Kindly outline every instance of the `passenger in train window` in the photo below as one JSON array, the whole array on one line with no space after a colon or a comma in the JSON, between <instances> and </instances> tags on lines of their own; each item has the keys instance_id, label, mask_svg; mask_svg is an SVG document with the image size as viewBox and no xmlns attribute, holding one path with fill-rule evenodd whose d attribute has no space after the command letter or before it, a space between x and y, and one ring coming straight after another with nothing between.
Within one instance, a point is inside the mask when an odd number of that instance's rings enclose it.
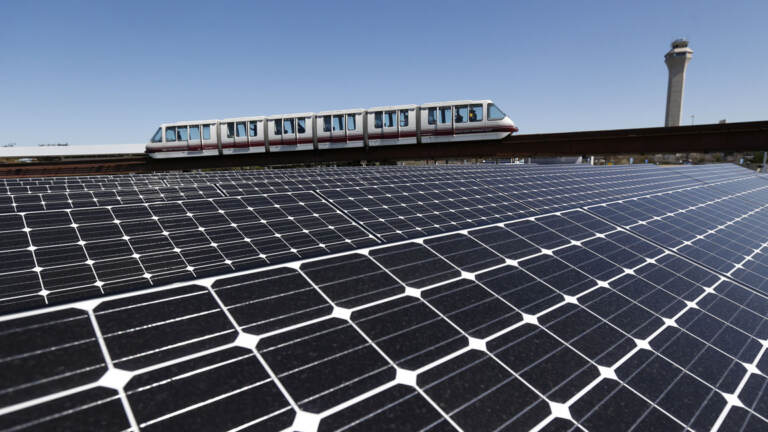
<instances>
[{"instance_id":1,"label":"passenger in train window","mask_svg":"<svg viewBox=\"0 0 768 432\"><path fill-rule=\"evenodd\" d=\"M355 114L348 114L347 117L347 129L350 131L356 130Z\"/></svg>"},{"instance_id":2,"label":"passenger in train window","mask_svg":"<svg viewBox=\"0 0 768 432\"><path fill-rule=\"evenodd\" d=\"M374 127L377 128L382 128L383 122L383 113L381 112L376 112L374 115Z\"/></svg>"},{"instance_id":3,"label":"passenger in train window","mask_svg":"<svg viewBox=\"0 0 768 432\"><path fill-rule=\"evenodd\" d=\"M304 134L306 131L306 126L305 128L306 122L306 118L298 118L297 121L297 132L300 134Z\"/></svg>"},{"instance_id":4,"label":"passenger in train window","mask_svg":"<svg viewBox=\"0 0 768 432\"><path fill-rule=\"evenodd\" d=\"M185 126L183 127L177 127L177 140L180 141L186 141L187 139L187 127Z\"/></svg>"},{"instance_id":5,"label":"passenger in train window","mask_svg":"<svg viewBox=\"0 0 768 432\"><path fill-rule=\"evenodd\" d=\"M324 116L323 119L323 131L326 132L330 132L331 130L331 116Z\"/></svg>"},{"instance_id":6,"label":"passenger in train window","mask_svg":"<svg viewBox=\"0 0 768 432\"><path fill-rule=\"evenodd\" d=\"M334 132L339 131L343 131L344 129L344 116L342 115L334 115L333 118L333 130Z\"/></svg>"},{"instance_id":7,"label":"passenger in train window","mask_svg":"<svg viewBox=\"0 0 768 432\"><path fill-rule=\"evenodd\" d=\"M294 131L293 124L294 120L292 119L285 119L283 122L284 130L284 134L289 135L293 135Z\"/></svg>"},{"instance_id":8,"label":"passenger in train window","mask_svg":"<svg viewBox=\"0 0 768 432\"><path fill-rule=\"evenodd\" d=\"M470 105L469 121L472 122L478 122L483 120L483 114L482 105L478 104L474 104L476 105Z\"/></svg>"},{"instance_id":9,"label":"passenger in train window","mask_svg":"<svg viewBox=\"0 0 768 432\"><path fill-rule=\"evenodd\" d=\"M256 137L258 134L257 122L256 121L253 121L249 122L249 136L252 137Z\"/></svg>"},{"instance_id":10,"label":"passenger in train window","mask_svg":"<svg viewBox=\"0 0 768 432\"><path fill-rule=\"evenodd\" d=\"M176 140L176 132L174 127L167 127L166 130L166 142L175 142Z\"/></svg>"},{"instance_id":11,"label":"passenger in train window","mask_svg":"<svg viewBox=\"0 0 768 432\"><path fill-rule=\"evenodd\" d=\"M428 111L428 124L432 125L436 124L436 108L429 108Z\"/></svg>"},{"instance_id":12,"label":"passenger in train window","mask_svg":"<svg viewBox=\"0 0 768 432\"><path fill-rule=\"evenodd\" d=\"M204 125L203 128L203 139L206 140L210 140L210 130L211 126L209 125Z\"/></svg>"},{"instance_id":13,"label":"passenger in train window","mask_svg":"<svg viewBox=\"0 0 768 432\"><path fill-rule=\"evenodd\" d=\"M467 106L457 106L456 109L455 123L463 123L467 122L468 112L467 114L468 108Z\"/></svg>"},{"instance_id":14,"label":"passenger in train window","mask_svg":"<svg viewBox=\"0 0 768 432\"><path fill-rule=\"evenodd\" d=\"M408 110L401 110L400 113L400 127L407 127L409 122L409 117Z\"/></svg>"},{"instance_id":15,"label":"passenger in train window","mask_svg":"<svg viewBox=\"0 0 768 432\"><path fill-rule=\"evenodd\" d=\"M274 120L275 130L275 135L282 135L282 120L280 119L276 120Z\"/></svg>"},{"instance_id":16,"label":"passenger in train window","mask_svg":"<svg viewBox=\"0 0 768 432\"><path fill-rule=\"evenodd\" d=\"M386 111L384 117L384 127L394 127L395 125L396 111Z\"/></svg>"},{"instance_id":17,"label":"passenger in train window","mask_svg":"<svg viewBox=\"0 0 768 432\"><path fill-rule=\"evenodd\" d=\"M200 135L199 126L190 126L189 129L189 139L192 140L198 140L200 139Z\"/></svg>"},{"instance_id":18,"label":"passenger in train window","mask_svg":"<svg viewBox=\"0 0 768 432\"><path fill-rule=\"evenodd\" d=\"M234 123L232 122L228 123L227 124L227 138L233 138L234 136Z\"/></svg>"}]
</instances>

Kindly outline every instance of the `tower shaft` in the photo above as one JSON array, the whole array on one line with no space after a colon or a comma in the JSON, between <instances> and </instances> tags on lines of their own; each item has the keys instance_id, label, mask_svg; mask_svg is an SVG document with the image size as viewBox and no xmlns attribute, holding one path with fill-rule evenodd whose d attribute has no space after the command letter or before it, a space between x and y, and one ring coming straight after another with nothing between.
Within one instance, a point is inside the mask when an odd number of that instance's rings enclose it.
<instances>
[{"instance_id":1,"label":"tower shaft","mask_svg":"<svg viewBox=\"0 0 768 432\"><path fill-rule=\"evenodd\" d=\"M665 119L665 126L679 126L681 121L686 68L692 56L693 51L688 46L688 41L679 38L672 43L672 49L665 56L665 60L669 73L666 110Z\"/></svg>"}]
</instances>

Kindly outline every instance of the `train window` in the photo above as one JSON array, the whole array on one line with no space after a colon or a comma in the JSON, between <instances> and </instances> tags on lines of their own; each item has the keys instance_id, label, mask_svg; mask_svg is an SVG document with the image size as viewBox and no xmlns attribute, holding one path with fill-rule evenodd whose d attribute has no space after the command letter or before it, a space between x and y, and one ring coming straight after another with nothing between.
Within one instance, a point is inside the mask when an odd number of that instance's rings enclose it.
<instances>
[{"instance_id":1,"label":"train window","mask_svg":"<svg viewBox=\"0 0 768 432\"><path fill-rule=\"evenodd\" d=\"M249 136L252 137L256 137L258 134L258 124L256 121L253 121L249 122Z\"/></svg>"},{"instance_id":2,"label":"train window","mask_svg":"<svg viewBox=\"0 0 768 432\"><path fill-rule=\"evenodd\" d=\"M236 126L236 136L239 137L245 137L246 135L246 123L244 122L237 122Z\"/></svg>"},{"instance_id":3,"label":"train window","mask_svg":"<svg viewBox=\"0 0 768 432\"><path fill-rule=\"evenodd\" d=\"M162 128L158 128L158 129L151 139L151 142L156 143L161 142L162 140Z\"/></svg>"},{"instance_id":4,"label":"train window","mask_svg":"<svg viewBox=\"0 0 768 432\"><path fill-rule=\"evenodd\" d=\"M284 134L289 135L293 135L294 133L294 119L285 119L283 122Z\"/></svg>"},{"instance_id":5,"label":"train window","mask_svg":"<svg viewBox=\"0 0 768 432\"><path fill-rule=\"evenodd\" d=\"M226 124L227 128L227 138L233 138L234 136L234 123L231 122Z\"/></svg>"},{"instance_id":6,"label":"train window","mask_svg":"<svg viewBox=\"0 0 768 432\"><path fill-rule=\"evenodd\" d=\"M347 129L350 131L356 130L356 126L355 115L353 114L348 114L347 117Z\"/></svg>"},{"instance_id":7,"label":"train window","mask_svg":"<svg viewBox=\"0 0 768 432\"><path fill-rule=\"evenodd\" d=\"M187 127L177 127L177 139L180 141L186 141L187 139Z\"/></svg>"},{"instance_id":8,"label":"train window","mask_svg":"<svg viewBox=\"0 0 768 432\"><path fill-rule=\"evenodd\" d=\"M210 140L210 130L211 126L209 125L204 125L203 128L203 139L206 140Z\"/></svg>"},{"instance_id":9,"label":"train window","mask_svg":"<svg viewBox=\"0 0 768 432\"><path fill-rule=\"evenodd\" d=\"M451 107L440 107L439 110L439 123L442 124L449 124L451 123L451 119L452 111Z\"/></svg>"},{"instance_id":10,"label":"train window","mask_svg":"<svg viewBox=\"0 0 768 432\"><path fill-rule=\"evenodd\" d=\"M388 111L384 113L384 127L394 127L395 125L396 111Z\"/></svg>"},{"instance_id":11,"label":"train window","mask_svg":"<svg viewBox=\"0 0 768 432\"><path fill-rule=\"evenodd\" d=\"M432 125L436 124L436 108L429 108L428 111L428 124Z\"/></svg>"},{"instance_id":12,"label":"train window","mask_svg":"<svg viewBox=\"0 0 768 432\"><path fill-rule=\"evenodd\" d=\"M473 104L475 105L470 105L469 116L469 121L472 122L478 122L483 120L483 114L482 105L480 104Z\"/></svg>"},{"instance_id":13,"label":"train window","mask_svg":"<svg viewBox=\"0 0 768 432\"><path fill-rule=\"evenodd\" d=\"M167 127L166 130L166 142L175 142L176 140L176 132L174 127Z\"/></svg>"},{"instance_id":14,"label":"train window","mask_svg":"<svg viewBox=\"0 0 768 432\"><path fill-rule=\"evenodd\" d=\"M323 131L326 132L330 132L331 130L331 116L324 116L323 119Z\"/></svg>"},{"instance_id":15,"label":"train window","mask_svg":"<svg viewBox=\"0 0 768 432\"><path fill-rule=\"evenodd\" d=\"M344 129L344 116L342 115L334 115L333 118L333 130L334 132L339 131L343 131Z\"/></svg>"},{"instance_id":16,"label":"train window","mask_svg":"<svg viewBox=\"0 0 768 432\"><path fill-rule=\"evenodd\" d=\"M200 131L199 126L190 126L189 129L189 139L192 140L200 140Z\"/></svg>"},{"instance_id":17,"label":"train window","mask_svg":"<svg viewBox=\"0 0 768 432\"><path fill-rule=\"evenodd\" d=\"M505 118L506 114L499 109L495 104L489 104L488 107L488 120L501 120Z\"/></svg>"},{"instance_id":18,"label":"train window","mask_svg":"<svg viewBox=\"0 0 768 432\"><path fill-rule=\"evenodd\" d=\"M401 110L399 113L399 119L400 127L407 127L409 123L409 114L408 110Z\"/></svg>"},{"instance_id":19,"label":"train window","mask_svg":"<svg viewBox=\"0 0 768 432\"><path fill-rule=\"evenodd\" d=\"M374 113L374 127L377 128L382 128L383 120L383 113L381 112L378 112Z\"/></svg>"},{"instance_id":20,"label":"train window","mask_svg":"<svg viewBox=\"0 0 768 432\"><path fill-rule=\"evenodd\" d=\"M456 108L455 121L457 123L464 123L468 121L468 107L466 106L457 106Z\"/></svg>"},{"instance_id":21,"label":"train window","mask_svg":"<svg viewBox=\"0 0 768 432\"><path fill-rule=\"evenodd\" d=\"M298 134L302 134L306 133L306 118L299 118L295 121L297 121L297 132Z\"/></svg>"},{"instance_id":22,"label":"train window","mask_svg":"<svg viewBox=\"0 0 768 432\"><path fill-rule=\"evenodd\" d=\"M278 120L274 120L274 126L275 135L282 135L282 120L280 119L276 119Z\"/></svg>"}]
</instances>

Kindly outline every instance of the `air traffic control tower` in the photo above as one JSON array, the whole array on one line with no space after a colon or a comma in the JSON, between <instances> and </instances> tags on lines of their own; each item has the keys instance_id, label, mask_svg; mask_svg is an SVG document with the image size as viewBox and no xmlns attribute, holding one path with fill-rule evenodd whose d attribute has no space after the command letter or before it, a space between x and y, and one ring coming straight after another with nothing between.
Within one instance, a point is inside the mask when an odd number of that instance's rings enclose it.
<instances>
[{"instance_id":1,"label":"air traffic control tower","mask_svg":"<svg viewBox=\"0 0 768 432\"><path fill-rule=\"evenodd\" d=\"M669 73L665 123L665 127L675 126L679 126L681 121L684 85L686 68L692 56L693 51L688 46L688 41L685 39L678 39L672 42L670 51L666 53L665 60Z\"/></svg>"}]
</instances>

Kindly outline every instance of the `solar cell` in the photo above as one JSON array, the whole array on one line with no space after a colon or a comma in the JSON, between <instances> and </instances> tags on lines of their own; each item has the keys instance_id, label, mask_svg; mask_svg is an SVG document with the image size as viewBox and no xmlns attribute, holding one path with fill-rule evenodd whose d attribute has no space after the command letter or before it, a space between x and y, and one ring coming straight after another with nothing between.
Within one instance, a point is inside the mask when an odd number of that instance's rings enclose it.
<instances>
[{"instance_id":1,"label":"solar cell","mask_svg":"<svg viewBox=\"0 0 768 432\"><path fill-rule=\"evenodd\" d=\"M222 431L248 427L265 430L280 430L290 425L295 414L291 406L283 396L273 380L251 350L239 347L232 347L135 375L125 386L125 392L133 414L139 427L144 431L185 430L201 429Z\"/></svg>"},{"instance_id":2,"label":"solar cell","mask_svg":"<svg viewBox=\"0 0 768 432\"><path fill-rule=\"evenodd\" d=\"M15 412L11 415L0 416L0 428L6 430L23 431L46 430L63 430L121 431L128 430L131 426L123 408L118 391L102 387L93 387L88 389L62 396Z\"/></svg>"}]
</instances>

